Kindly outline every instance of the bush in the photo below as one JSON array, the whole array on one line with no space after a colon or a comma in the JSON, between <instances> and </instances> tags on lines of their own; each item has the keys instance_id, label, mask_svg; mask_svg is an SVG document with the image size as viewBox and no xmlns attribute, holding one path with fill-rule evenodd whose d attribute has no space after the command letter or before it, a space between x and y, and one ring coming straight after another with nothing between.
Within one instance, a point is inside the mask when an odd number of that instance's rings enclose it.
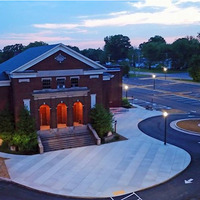
<instances>
[{"instance_id":1,"label":"bush","mask_svg":"<svg viewBox=\"0 0 200 200\"><path fill-rule=\"evenodd\" d=\"M113 119L113 114L109 111L107 110L101 105L96 104L94 108L91 109L90 117L91 119L91 123L93 127L96 131L100 138L102 138L106 136L109 131L113 131L112 124L114 120Z\"/></svg>"},{"instance_id":2,"label":"bush","mask_svg":"<svg viewBox=\"0 0 200 200\"><path fill-rule=\"evenodd\" d=\"M122 107L127 108L131 108L132 106L129 102L127 98L122 98Z\"/></svg>"},{"instance_id":3,"label":"bush","mask_svg":"<svg viewBox=\"0 0 200 200\"><path fill-rule=\"evenodd\" d=\"M28 110L24 107L23 107L20 112L19 117L19 121L17 123L17 130L24 133L25 134L27 134L35 132L36 129L35 125L35 121L30 114Z\"/></svg>"},{"instance_id":4,"label":"bush","mask_svg":"<svg viewBox=\"0 0 200 200\"><path fill-rule=\"evenodd\" d=\"M23 133L24 132L17 131L13 136L12 141L13 139L13 145L17 146L19 151L26 152L36 152L37 150L37 134L35 133L29 133L28 135Z\"/></svg>"}]
</instances>

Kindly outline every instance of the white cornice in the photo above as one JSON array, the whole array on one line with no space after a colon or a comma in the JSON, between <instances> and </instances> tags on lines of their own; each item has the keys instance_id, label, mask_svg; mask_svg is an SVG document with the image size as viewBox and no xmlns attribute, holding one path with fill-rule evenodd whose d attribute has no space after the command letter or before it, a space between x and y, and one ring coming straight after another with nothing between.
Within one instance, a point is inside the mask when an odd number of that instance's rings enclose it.
<instances>
[{"instance_id":1,"label":"white cornice","mask_svg":"<svg viewBox=\"0 0 200 200\"><path fill-rule=\"evenodd\" d=\"M105 67L80 54L66 46L62 44L58 44L58 45L41 55L25 64L14 70L10 73L24 71L28 69L34 65L38 63L52 55L57 52L61 50L62 51L78 60L90 66L95 69L106 69Z\"/></svg>"},{"instance_id":2,"label":"white cornice","mask_svg":"<svg viewBox=\"0 0 200 200\"><path fill-rule=\"evenodd\" d=\"M10 86L10 82L12 82L10 80L6 80L4 81L0 81L0 87Z\"/></svg>"},{"instance_id":3,"label":"white cornice","mask_svg":"<svg viewBox=\"0 0 200 200\"><path fill-rule=\"evenodd\" d=\"M10 78L33 78L37 77L37 73L12 73L11 75L10 73Z\"/></svg>"}]
</instances>

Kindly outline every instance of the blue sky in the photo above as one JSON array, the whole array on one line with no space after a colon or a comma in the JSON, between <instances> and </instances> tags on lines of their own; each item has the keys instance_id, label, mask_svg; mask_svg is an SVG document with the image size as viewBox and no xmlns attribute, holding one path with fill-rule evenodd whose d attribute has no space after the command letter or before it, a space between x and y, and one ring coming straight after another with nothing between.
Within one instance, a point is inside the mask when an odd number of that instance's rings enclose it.
<instances>
[{"instance_id":1,"label":"blue sky","mask_svg":"<svg viewBox=\"0 0 200 200\"><path fill-rule=\"evenodd\" d=\"M35 41L43 41L49 44L62 43L69 45L76 46L81 49L88 48L103 48L104 44L104 37L112 35L121 34L125 35L129 37L132 45L136 47L141 43L146 41L152 36L159 35L165 38L168 43L171 43L178 38L188 36L197 36L197 33L200 32L200 0L154 0L112 1L26 1L0 1L0 49L7 45L21 43L25 45Z\"/></svg>"}]
</instances>

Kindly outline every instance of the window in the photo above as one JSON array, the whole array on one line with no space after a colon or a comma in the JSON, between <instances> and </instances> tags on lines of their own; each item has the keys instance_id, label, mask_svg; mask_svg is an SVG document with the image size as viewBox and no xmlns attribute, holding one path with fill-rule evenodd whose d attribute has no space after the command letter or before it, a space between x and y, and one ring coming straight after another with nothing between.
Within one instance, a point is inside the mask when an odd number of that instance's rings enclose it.
<instances>
[{"instance_id":1,"label":"window","mask_svg":"<svg viewBox=\"0 0 200 200\"><path fill-rule=\"evenodd\" d=\"M29 112L30 110L30 99L23 99L25 109L26 108Z\"/></svg>"},{"instance_id":2,"label":"window","mask_svg":"<svg viewBox=\"0 0 200 200\"><path fill-rule=\"evenodd\" d=\"M47 89L51 88L51 79L42 79L43 89Z\"/></svg>"},{"instance_id":3,"label":"window","mask_svg":"<svg viewBox=\"0 0 200 200\"><path fill-rule=\"evenodd\" d=\"M71 87L78 87L78 78L71 78Z\"/></svg>"},{"instance_id":4,"label":"window","mask_svg":"<svg viewBox=\"0 0 200 200\"><path fill-rule=\"evenodd\" d=\"M96 104L96 94L91 94L91 108L95 108L94 107Z\"/></svg>"},{"instance_id":5,"label":"window","mask_svg":"<svg viewBox=\"0 0 200 200\"><path fill-rule=\"evenodd\" d=\"M63 78L57 78L57 89L61 89L65 88L65 79Z\"/></svg>"}]
</instances>

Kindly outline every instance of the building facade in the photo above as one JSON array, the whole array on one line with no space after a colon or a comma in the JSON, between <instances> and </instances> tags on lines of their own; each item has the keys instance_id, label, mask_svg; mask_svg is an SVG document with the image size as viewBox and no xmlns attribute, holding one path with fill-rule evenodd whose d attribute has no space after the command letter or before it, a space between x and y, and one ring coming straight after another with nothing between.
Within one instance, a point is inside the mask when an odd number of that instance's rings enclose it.
<instances>
[{"instance_id":1,"label":"building facade","mask_svg":"<svg viewBox=\"0 0 200 200\"><path fill-rule=\"evenodd\" d=\"M85 57L62 44L57 44L31 48L1 64L0 65L0 110L3 110L8 104L14 113L15 123L18 119L20 110L24 105L29 110L31 115L36 119L36 125L38 130L43 130L55 128L62 128L70 126L76 126L82 124L86 124L90 121L89 117L90 109L96 104L102 104L106 107L117 107L121 105L122 91L122 75L120 69L109 69Z\"/></svg>"}]
</instances>

